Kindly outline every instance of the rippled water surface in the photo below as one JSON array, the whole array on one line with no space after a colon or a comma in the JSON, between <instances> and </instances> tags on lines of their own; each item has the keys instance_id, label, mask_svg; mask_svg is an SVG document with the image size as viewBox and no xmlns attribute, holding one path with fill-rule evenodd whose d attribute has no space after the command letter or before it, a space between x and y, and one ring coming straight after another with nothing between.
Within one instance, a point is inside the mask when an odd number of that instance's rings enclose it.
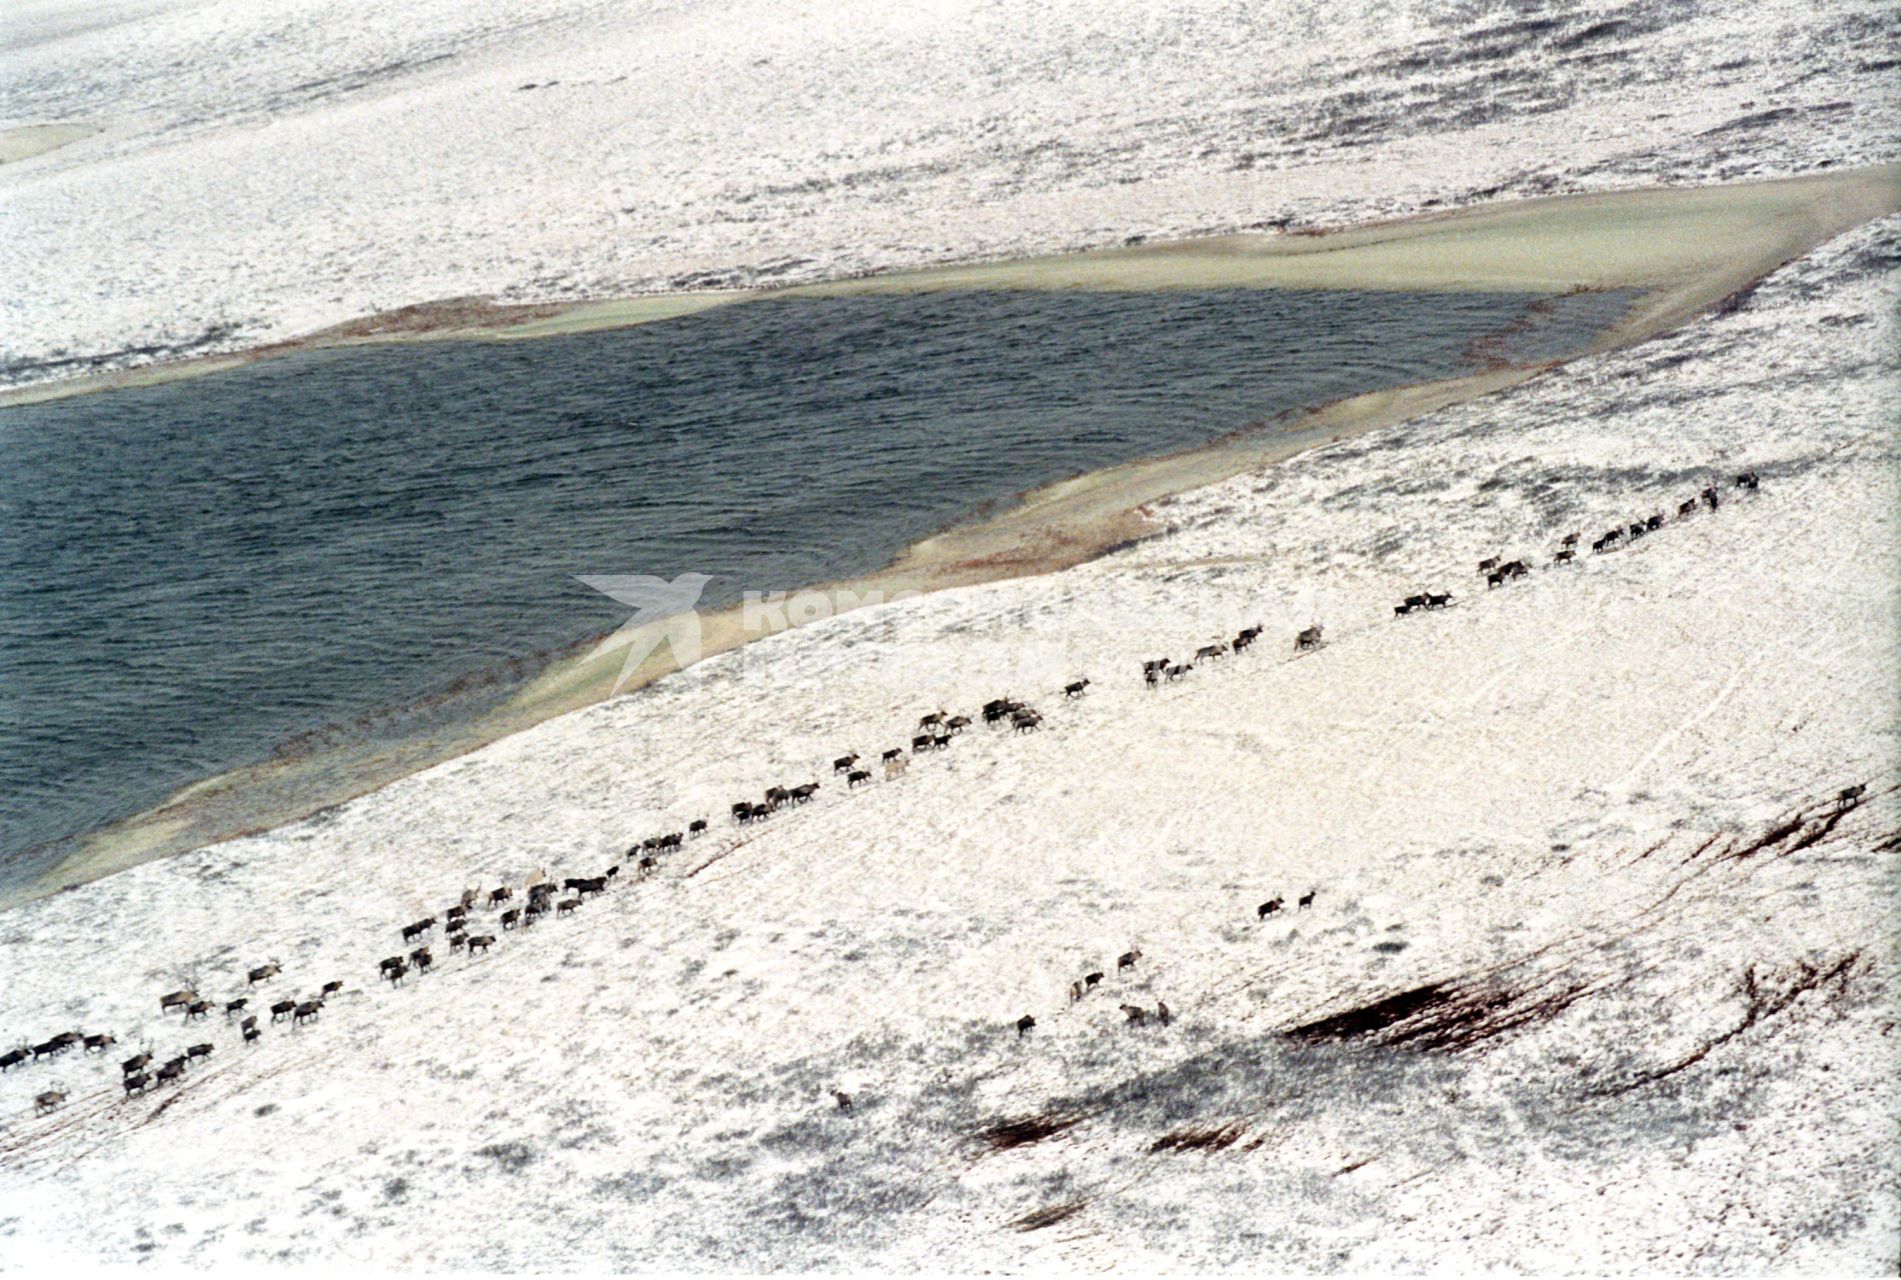
<instances>
[{"instance_id":1,"label":"rippled water surface","mask_svg":"<svg viewBox=\"0 0 1901 1280\"><path fill-rule=\"evenodd\" d=\"M0 411L7 465L0 473L0 877L17 880L45 867L54 841L150 806L180 786L288 748L304 734L465 688L465 698L499 697L543 655L617 626L625 611L575 580L575 574L708 572L706 603L871 570L928 532L1033 485L1144 455L1174 451L1303 404L1468 370L1477 359L1531 359L1568 352L1620 312L1624 298L1585 295L1527 311L1531 299L1508 295L1211 291L1171 293L959 293L758 302L634 329L512 344L415 344L306 354L194 380Z\"/></svg>"}]
</instances>

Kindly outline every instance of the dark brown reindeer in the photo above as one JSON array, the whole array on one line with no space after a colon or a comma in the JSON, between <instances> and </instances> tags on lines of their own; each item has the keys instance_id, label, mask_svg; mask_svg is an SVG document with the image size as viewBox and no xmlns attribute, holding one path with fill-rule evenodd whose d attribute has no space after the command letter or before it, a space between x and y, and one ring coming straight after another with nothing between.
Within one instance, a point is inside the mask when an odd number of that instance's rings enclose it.
<instances>
[{"instance_id":1,"label":"dark brown reindeer","mask_svg":"<svg viewBox=\"0 0 1901 1280\"><path fill-rule=\"evenodd\" d=\"M1842 789L1836 797L1836 806L1838 811L1851 809L1859 805L1867 790L1867 783L1858 783Z\"/></svg>"},{"instance_id":2,"label":"dark brown reindeer","mask_svg":"<svg viewBox=\"0 0 1901 1280\"><path fill-rule=\"evenodd\" d=\"M1132 948L1127 952L1123 953L1117 960L1117 971L1118 975L1124 970L1133 968L1142 957L1143 952L1138 948Z\"/></svg>"},{"instance_id":3,"label":"dark brown reindeer","mask_svg":"<svg viewBox=\"0 0 1901 1280\"><path fill-rule=\"evenodd\" d=\"M322 1001L312 1000L299 1003L293 1012L293 1027L316 1020L322 1008Z\"/></svg>"},{"instance_id":4,"label":"dark brown reindeer","mask_svg":"<svg viewBox=\"0 0 1901 1280\"><path fill-rule=\"evenodd\" d=\"M1138 1026L1145 1024L1149 1016L1147 1010L1139 1006L1128 1004L1122 1004L1118 1006L1125 1015L1127 1025Z\"/></svg>"},{"instance_id":5,"label":"dark brown reindeer","mask_svg":"<svg viewBox=\"0 0 1901 1280\"><path fill-rule=\"evenodd\" d=\"M154 1060L150 1052L143 1052L122 1062L122 1074L130 1075L142 1070Z\"/></svg>"},{"instance_id":6,"label":"dark brown reindeer","mask_svg":"<svg viewBox=\"0 0 1901 1280\"><path fill-rule=\"evenodd\" d=\"M1063 692L1066 698L1077 698L1084 695L1091 682L1088 678L1084 678L1065 684Z\"/></svg>"},{"instance_id":7,"label":"dark brown reindeer","mask_svg":"<svg viewBox=\"0 0 1901 1280\"><path fill-rule=\"evenodd\" d=\"M479 950L486 954L487 950L495 941L494 937L489 935L470 936L468 943L468 948L471 954Z\"/></svg>"},{"instance_id":8,"label":"dark brown reindeer","mask_svg":"<svg viewBox=\"0 0 1901 1280\"><path fill-rule=\"evenodd\" d=\"M1194 661L1198 663L1204 661L1223 658L1227 652L1227 646L1223 643L1218 643L1201 646L1194 655Z\"/></svg>"},{"instance_id":9,"label":"dark brown reindeer","mask_svg":"<svg viewBox=\"0 0 1901 1280\"><path fill-rule=\"evenodd\" d=\"M280 971L280 967L275 961L267 964L249 969L247 977L247 986L253 986L260 982L276 977Z\"/></svg>"},{"instance_id":10,"label":"dark brown reindeer","mask_svg":"<svg viewBox=\"0 0 1901 1280\"><path fill-rule=\"evenodd\" d=\"M850 1112L854 1110L854 1103L851 1095L840 1090L834 1089L830 1091L835 1101L836 1109L843 1112Z\"/></svg>"},{"instance_id":11,"label":"dark brown reindeer","mask_svg":"<svg viewBox=\"0 0 1901 1280\"><path fill-rule=\"evenodd\" d=\"M1029 1031L1037 1025L1033 1015L1025 1014L1017 1020L1015 1025L1020 1039Z\"/></svg>"},{"instance_id":12,"label":"dark brown reindeer","mask_svg":"<svg viewBox=\"0 0 1901 1280\"><path fill-rule=\"evenodd\" d=\"M1085 989L1092 989L1098 985L1103 979L1105 975L1102 971L1095 971L1085 975L1084 979Z\"/></svg>"},{"instance_id":13,"label":"dark brown reindeer","mask_svg":"<svg viewBox=\"0 0 1901 1280\"><path fill-rule=\"evenodd\" d=\"M1257 910L1257 922L1264 919L1270 915L1278 913L1283 908L1283 900L1280 896L1276 897L1260 904Z\"/></svg>"},{"instance_id":14,"label":"dark brown reindeer","mask_svg":"<svg viewBox=\"0 0 1901 1280\"><path fill-rule=\"evenodd\" d=\"M273 1023L280 1021L294 1012L297 1002L289 1000L282 1000L275 1003L270 1007L271 1019Z\"/></svg>"},{"instance_id":15,"label":"dark brown reindeer","mask_svg":"<svg viewBox=\"0 0 1901 1280\"><path fill-rule=\"evenodd\" d=\"M109 1033L85 1036L83 1044L83 1051L88 1054L95 1053L102 1053L117 1043L115 1037Z\"/></svg>"},{"instance_id":16,"label":"dark brown reindeer","mask_svg":"<svg viewBox=\"0 0 1901 1280\"><path fill-rule=\"evenodd\" d=\"M861 757L854 753L834 759L833 765L835 774L843 774L851 772Z\"/></svg>"},{"instance_id":17,"label":"dark brown reindeer","mask_svg":"<svg viewBox=\"0 0 1901 1280\"><path fill-rule=\"evenodd\" d=\"M870 770L855 769L850 771L847 777L848 788L855 788L860 785L868 783L873 780Z\"/></svg>"},{"instance_id":18,"label":"dark brown reindeer","mask_svg":"<svg viewBox=\"0 0 1901 1280\"><path fill-rule=\"evenodd\" d=\"M1304 910L1310 908L1313 904L1317 893L1317 889L1311 889L1297 899L1297 910Z\"/></svg>"},{"instance_id":19,"label":"dark brown reindeer","mask_svg":"<svg viewBox=\"0 0 1901 1280\"><path fill-rule=\"evenodd\" d=\"M248 997L241 997L229 1001L225 1004L224 1011L227 1018L243 1010L248 1004Z\"/></svg>"},{"instance_id":20,"label":"dark brown reindeer","mask_svg":"<svg viewBox=\"0 0 1901 1280\"><path fill-rule=\"evenodd\" d=\"M198 998L197 992L188 990L181 990L162 996L160 1002L162 1012L169 1012L175 1009L182 1009L187 1007Z\"/></svg>"},{"instance_id":21,"label":"dark brown reindeer","mask_svg":"<svg viewBox=\"0 0 1901 1280\"><path fill-rule=\"evenodd\" d=\"M488 897L488 905L491 909L513 898L513 891L511 887L503 886L492 891Z\"/></svg>"},{"instance_id":22,"label":"dark brown reindeer","mask_svg":"<svg viewBox=\"0 0 1901 1280\"><path fill-rule=\"evenodd\" d=\"M1299 632L1295 640L1295 651L1301 651L1316 649L1321 645L1323 629L1318 623Z\"/></svg>"}]
</instances>

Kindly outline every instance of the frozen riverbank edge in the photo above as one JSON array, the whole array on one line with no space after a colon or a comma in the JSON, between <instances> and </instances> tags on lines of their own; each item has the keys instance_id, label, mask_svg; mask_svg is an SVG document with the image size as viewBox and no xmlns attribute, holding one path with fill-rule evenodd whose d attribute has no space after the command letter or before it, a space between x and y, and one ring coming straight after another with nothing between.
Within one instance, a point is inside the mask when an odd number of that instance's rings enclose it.
<instances>
[{"instance_id":1,"label":"frozen riverbank edge","mask_svg":"<svg viewBox=\"0 0 1901 1280\"><path fill-rule=\"evenodd\" d=\"M627 697L563 716L299 824L153 863L8 912L0 1028L37 1041L69 1027L117 1033L124 1053L214 1041L214 1057L173 1090L122 1100L117 1060L67 1056L0 1076L0 1261L19 1266L145 1258L181 1266L362 1261L389 1268L593 1268L1411 1271L1452 1266L1550 1272L1894 1274L1898 1233L1895 1076L1896 705L1901 699L1896 307L1901 226L1891 217L1841 236L1706 320L1469 402L1152 504L1155 537L1066 571L947 591L790 630ZM641 881L393 989L374 977L403 924L473 885L596 873L630 841L708 815L715 831ZM848 793L828 775L832 756L896 744L926 709L967 709L1007 691L1046 709L1040 734L970 733L899 780ZM244 1048L228 1028L159 1016L157 995L188 983L227 998L268 958L284 966L256 1003L345 982L316 1023ZM1134 665L1261 622L1262 646L1150 693ZM1672 518L1632 548L1548 569L1555 542L1661 511ZM743 832L720 819L727 801L819 774L817 801ZM1676 503L1748 467L1763 488L1678 521ZM1471 567L1497 553L1532 559L1529 579L1488 593ZM1422 588L1454 592L1452 609L1395 619L1392 604ZM1115 1005L1163 1002L1173 1021L1132 1030ZM1288 637L1319 615L1330 643L1296 660ZM1071 1005L1068 984L1096 969L1109 987ZM1836 816L1835 793L1861 781L1869 797ZM35 1118L31 1098L58 1086L67 1104ZM1256 904L1279 895L1289 915L1257 923ZM1080 701L1055 694L1080 673L1096 681Z\"/></svg>"},{"instance_id":2,"label":"frozen riverbank edge","mask_svg":"<svg viewBox=\"0 0 1901 1280\"><path fill-rule=\"evenodd\" d=\"M455 298L409 306L242 351L167 361L0 390L0 407L175 381L303 351L410 341L519 341L644 324L765 298L962 289L1162 290L1224 287L1553 293L1612 288L1654 288L1659 294L1630 317L1606 346L1659 331L1854 224L1895 208L1901 186L1901 163L1792 178L1704 187L1648 188L1521 200L1292 235L1247 233L880 274L788 288L657 294L567 302L501 305L482 298Z\"/></svg>"},{"instance_id":3,"label":"frozen riverbank edge","mask_svg":"<svg viewBox=\"0 0 1901 1280\"><path fill-rule=\"evenodd\" d=\"M1731 297L1777 267L1861 222L1901 208L1901 165L1722 187L1605 193L1519 202L1306 237L1236 236L864 279L788 292L801 295L969 288L1145 289L1235 287L1462 289L1562 293L1580 289L1636 288L1646 293L1589 351L1643 341ZM866 578L814 586L835 613L854 602L1061 570L1152 532L1146 504L1293 456L1304 449L1367 432L1522 382L1552 366L1500 366L1474 375L1351 397L1199 449L1076 477L1030 493L1009 510L957 526L915 545L892 564ZM70 887L144 861L294 820L614 693L640 688L678 669L672 647L660 645L629 675L619 652L558 662L504 705L426 741L354 743L281 758L204 780L145 812L75 839L61 862L11 902ZM712 656L772 633L783 622L734 608L704 616L700 652ZM678 314L649 299L636 322ZM530 332L545 337L557 322L543 315ZM580 313L587 325L611 314L596 307Z\"/></svg>"}]
</instances>

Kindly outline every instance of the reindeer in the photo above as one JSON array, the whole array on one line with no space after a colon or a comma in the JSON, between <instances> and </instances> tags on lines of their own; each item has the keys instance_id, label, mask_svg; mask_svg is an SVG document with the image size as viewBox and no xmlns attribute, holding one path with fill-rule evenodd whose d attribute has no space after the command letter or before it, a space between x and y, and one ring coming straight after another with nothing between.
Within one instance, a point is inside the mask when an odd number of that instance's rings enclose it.
<instances>
[{"instance_id":1,"label":"reindeer","mask_svg":"<svg viewBox=\"0 0 1901 1280\"><path fill-rule=\"evenodd\" d=\"M1147 1011L1141 1007L1129 1004L1122 1004L1118 1006L1125 1015L1127 1025L1138 1026L1145 1024L1148 1017Z\"/></svg>"},{"instance_id":2,"label":"reindeer","mask_svg":"<svg viewBox=\"0 0 1901 1280\"><path fill-rule=\"evenodd\" d=\"M1084 987L1080 981L1074 981L1070 984L1069 993L1070 1002L1074 1003L1080 1001L1084 995Z\"/></svg>"},{"instance_id":3,"label":"reindeer","mask_svg":"<svg viewBox=\"0 0 1901 1280\"><path fill-rule=\"evenodd\" d=\"M83 1043L83 1051L88 1054L105 1052L109 1048L117 1044L116 1039L111 1033L105 1033L86 1036Z\"/></svg>"},{"instance_id":4,"label":"reindeer","mask_svg":"<svg viewBox=\"0 0 1901 1280\"><path fill-rule=\"evenodd\" d=\"M848 788L855 788L860 785L868 783L873 780L870 770L855 769L850 771L847 777Z\"/></svg>"},{"instance_id":5,"label":"reindeer","mask_svg":"<svg viewBox=\"0 0 1901 1280\"><path fill-rule=\"evenodd\" d=\"M576 897L561 900L556 905L556 913L558 917L571 913L581 905L581 899Z\"/></svg>"},{"instance_id":6,"label":"reindeer","mask_svg":"<svg viewBox=\"0 0 1901 1280\"><path fill-rule=\"evenodd\" d=\"M200 1043L189 1047L186 1054L187 1063L208 1057L212 1054L214 1047L211 1043Z\"/></svg>"},{"instance_id":7,"label":"reindeer","mask_svg":"<svg viewBox=\"0 0 1901 1280\"><path fill-rule=\"evenodd\" d=\"M1118 977L1124 969L1133 969L1136 964L1142 957L1142 953L1139 948L1132 948L1118 957L1117 964Z\"/></svg>"},{"instance_id":8,"label":"reindeer","mask_svg":"<svg viewBox=\"0 0 1901 1280\"><path fill-rule=\"evenodd\" d=\"M137 1093L142 1093L150 1083L149 1077L142 1073L125 1075L122 1082L125 1095L129 1097Z\"/></svg>"},{"instance_id":9,"label":"reindeer","mask_svg":"<svg viewBox=\"0 0 1901 1280\"><path fill-rule=\"evenodd\" d=\"M1482 575L1488 575L1497 568L1500 562L1500 557L1495 556L1481 560L1478 564L1478 573Z\"/></svg>"},{"instance_id":10,"label":"reindeer","mask_svg":"<svg viewBox=\"0 0 1901 1280\"><path fill-rule=\"evenodd\" d=\"M253 986L260 982L278 976L281 967L274 961L264 965L252 968L248 971L247 986Z\"/></svg>"},{"instance_id":11,"label":"reindeer","mask_svg":"<svg viewBox=\"0 0 1901 1280\"><path fill-rule=\"evenodd\" d=\"M948 734L954 735L963 732L971 723L970 717L962 715L954 715L945 722L944 727Z\"/></svg>"},{"instance_id":12,"label":"reindeer","mask_svg":"<svg viewBox=\"0 0 1901 1280\"><path fill-rule=\"evenodd\" d=\"M399 958L395 964L384 968L382 975L393 987L402 983L409 971L408 963Z\"/></svg>"},{"instance_id":13,"label":"reindeer","mask_svg":"<svg viewBox=\"0 0 1901 1280\"><path fill-rule=\"evenodd\" d=\"M248 1004L248 997L241 997L225 1002L224 1012L227 1019L244 1009Z\"/></svg>"},{"instance_id":14,"label":"reindeer","mask_svg":"<svg viewBox=\"0 0 1901 1280\"><path fill-rule=\"evenodd\" d=\"M1033 710L1021 710L1013 713L1012 722L1014 731L1019 734L1040 730L1042 717Z\"/></svg>"},{"instance_id":15,"label":"reindeer","mask_svg":"<svg viewBox=\"0 0 1901 1280\"><path fill-rule=\"evenodd\" d=\"M835 774L843 774L851 772L857 764L860 758L855 752L835 759L833 765Z\"/></svg>"},{"instance_id":16,"label":"reindeer","mask_svg":"<svg viewBox=\"0 0 1901 1280\"><path fill-rule=\"evenodd\" d=\"M197 992L188 990L181 990L162 996L160 1001L162 1013L169 1012L174 1009L187 1007L194 1001L198 999Z\"/></svg>"},{"instance_id":17,"label":"reindeer","mask_svg":"<svg viewBox=\"0 0 1901 1280\"><path fill-rule=\"evenodd\" d=\"M436 919L433 915L402 927L401 932L403 942L407 944L427 932L436 925Z\"/></svg>"},{"instance_id":18,"label":"reindeer","mask_svg":"<svg viewBox=\"0 0 1901 1280\"><path fill-rule=\"evenodd\" d=\"M1867 783L1860 783L1841 789L1836 798L1836 807L1838 812L1857 807L1865 794L1867 787Z\"/></svg>"},{"instance_id":19,"label":"reindeer","mask_svg":"<svg viewBox=\"0 0 1901 1280\"><path fill-rule=\"evenodd\" d=\"M1317 889L1310 889L1308 892L1300 896L1297 901L1297 911L1309 909L1313 904L1317 893Z\"/></svg>"},{"instance_id":20,"label":"reindeer","mask_svg":"<svg viewBox=\"0 0 1901 1280\"><path fill-rule=\"evenodd\" d=\"M1171 665L1164 670L1163 674L1166 681L1171 682L1177 681L1183 678L1194 669L1192 663Z\"/></svg>"},{"instance_id":21,"label":"reindeer","mask_svg":"<svg viewBox=\"0 0 1901 1280\"><path fill-rule=\"evenodd\" d=\"M34 1098L36 1114L44 1115L64 1104L68 1095L63 1091L54 1090L40 1093Z\"/></svg>"},{"instance_id":22,"label":"reindeer","mask_svg":"<svg viewBox=\"0 0 1901 1280\"><path fill-rule=\"evenodd\" d=\"M836 1109L842 1112L851 1112L855 1109L851 1095L834 1088L831 1092L835 1100Z\"/></svg>"},{"instance_id":23,"label":"reindeer","mask_svg":"<svg viewBox=\"0 0 1901 1280\"><path fill-rule=\"evenodd\" d=\"M688 834L690 838L704 835L708 829L708 821L704 818L698 818L689 823Z\"/></svg>"},{"instance_id":24,"label":"reindeer","mask_svg":"<svg viewBox=\"0 0 1901 1280\"><path fill-rule=\"evenodd\" d=\"M501 926L504 931L516 928L520 923L522 912L518 907L502 913L500 917ZM649 857L642 860L643 865L653 863L653 859Z\"/></svg>"},{"instance_id":25,"label":"reindeer","mask_svg":"<svg viewBox=\"0 0 1901 1280\"><path fill-rule=\"evenodd\" d=\"M293 1026L301 1025L317 1019L322 1006L321 1001L313 1000L300 1003L293 1012Z\"/></svg>"},{"instance_id":26,"label":"reindeer","mask_svg":"<svg viewBox=\"0 0 1901 1280\"><path fill-rule=\"evenodd\" d=\"M471 936L468 941L468 949L472 956L478 949L486 954L487 950L495 941L494 937L490 935Z\"/></svg>"},{"instance_id":27,"label":"reindeer","mask_svg":"<svg viewBox=\"0 0 1901 1280\"><path fill-rule=\"evenodd\" d=\"M1217 643L1200 647L1196 652L1193 660L1198 663L1223 658L1227 652L1226 644Z\"/></svg>"},{"instance_id":28,"label":"reindeer","mask_svg":"<svg viewBox=\"0 0 1901 1280\"><path fill-rule=\"evenodd\" d=\"M1037 1025L1034 1017L1028 1013L1017 1019L1015 1025L1020 1039L1031 1029Z\"/></svg>"},{"instance_id":29,"label":"reindeer","mask_svg":"<svg viewBox=\"0 0 1901 1280\"><path fill-rule=\"evenodd\" d=\"M881 762L888 765L895 760L903 758L905 753L903 748L891 748L882 752L881 758Z\"/></svg>"},{"instance_id":30,"label":"reindeer","mask_svg":"<svg viewBox=\"0 0 1901 1280\"><path fill-rule=\"evenodd\" d=\"M508 886L502 886L492 891L488 896L488 906L492 909L509 900L513 897L513 889Z\"/></svg>"},{"instance_id":31,"label":"reindeer","mask_svg":"<svg viewBox=\"0 0 1901 1280\"><path fill-rule=\"evenodd\" d=\"M1565 535L1561 541L1561 546L1566 547L1575 547L1581 538L1579 532L1572 532Z\"/></svg>"},{"instance_id":32,"label":"reindeer","mask_svg":"<svg viewBox=\"0 0 1901 1280\"><path fill-rule=\"evenodd\" d=\"M141 1071L153 1061L151 1052L142 1052L137 1055L122 1062L122 1074L131 1075Z\"/></svg>"},{"instance_id":33,"label":"reindeer","mask_svg":"<svg viewBox=\"0 0 1901 1280\"><path fill-rule=\"evenodd\" d=\"M1172 1016L1165 1002L1158 1000L1156 1015L1158 1021L1163 1025L1168 1025L1172 1020Z\"/></svg>"},{"instance_id":34,"label":"reindeer","mask_svg":"<svg viewBox=\"0 0 1901 1280\"><path fill-rule=\"evenodd\" d=\"M1085 990L1093 989L1102 981L1105 975L1102 971L1095 971L1085 975L1084 980Z\"/></svg>"},{"instance_id":35,"label":"reindeer","mask_svg":"<svg viewBox=\"0 0 1901 1280\"><path fill-rule=\"evenodd\" d=\"M433 957L428 947L416 949L409 953L408 961L419 974L426 973L433 964Z\"/></svg>"},{"instance_id":36,"label":"reindeer","mask_svg":"<svg viewBox=\"0 0 1901 1280\"><path fill-rule=\"evenodd\" d=\"M901 754L888 759L884 763L884 775L887 782L895 780L903 776L908 769L909 758Z\"/></svg>"},{"instance_id":37,"label":"reindeer","mask_svg":"<svg viewBox=\"0 0 1901 1280\"><path fill-rule=\"evenodd\" d=\"M813 797L820 788L820 784L815 780L791 789L789 795L791 803L795 805L802 805L810 802Z\"/></svg>"},{"instance_id":38,"label":"reindeer","mask_svg":"<svg viewBox=\"0 0 1901 1280\"><path fill-rule=\"evenodd\" d=\"M1257 922L1264 919L1270 915L1278 913L1282 909L1283 903L1282 897L1278 896L1263 903L1257 908Z\"/></svg>"},{"instance_id":39,"label":"reindeer","mask_svg":"<svg viewBox=\"0 0 1901 1280\"><path fill-rule=\"evenodd\" d=\"M275 1003L270 1007L271 1021L275 1023L292 1014L296 1006L296 1002L291 1000L282 1000ZM385 977L391 970L385 968Z\"/></svg>"},{"instance_id":40,"label":"reindeer","mask_svg":"<svg viewBox=\"0 0 1901 1280\"><path fill-rule=\"evenodd\" d=\"M186 1021L201 1020L208 1016L211 1007L210 1002L202 999L191 1002L186 1008Z\"/></svg>"},{"instance_id":41,"label":"reindeer","mask_svg":"<svg viewBox=\"0 0 1901 1280\"><path fill-rule=\"evenodd\" d=\"M343 980L331 980L322 985L320 992L320 999L326 999L332 995L339 993L343 990L344 984Z\"/></svg>"},{"instance_id":42,"label":"reindeer","mask_svg":"<svg viewBox=\"0 0 1901 1280\"><path fill-rule=\"evenodd\" d=\"M27 1062L30 1057L29 1049L22 1047L17 1047L0 1054L0 1073Z\"/></svg>"},{"instance_id":43,"label":"reindeer","mask_svg":"<svg viewBox=\"0 0 1901 1280\"><path fill-rule=\"evenodd\" d=\"M1295 651L1301 651L1316 649L1321 645L1323 628L1317 623L1298 633L1295 642Z\"/></svg>"}]
</instances>

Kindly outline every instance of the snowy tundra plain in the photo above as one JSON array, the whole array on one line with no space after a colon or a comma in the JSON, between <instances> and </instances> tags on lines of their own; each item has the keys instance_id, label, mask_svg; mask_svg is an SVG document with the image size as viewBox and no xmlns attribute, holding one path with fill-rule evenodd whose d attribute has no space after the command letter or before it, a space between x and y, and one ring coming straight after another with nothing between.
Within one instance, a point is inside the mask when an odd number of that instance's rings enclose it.
<instances>
[{"instance_id":1,"label":"snowy tundra plain","mask_svg":"<svg viewBox=\"0 0 1901 1280\"><path fill-rule=\"evenodd\" d=\"M1413 1270L1466 1265L1557 1271L1891 1273L1897 1260L1895 1109L1897 769L1896 219L1865 226L1773 276L1745 301L1673 335L1155 505L1158 536L1062 574L943 592L782 632L632 695L572 713L298 824L139 867L6 913L0 1026L36 1042L68 1029L116 1034L113 1053L19 1066L0 1077L0 1258L15 1267L61 1261L369 1263L380 1267ZM488 955L439 952L437 970L392 987L376 978L403 925L476 887L599 874L633 841L705 817L712 831L565 916L507 932L478 907ZM847 791L831 760L905 744L919 715L1012 694L1046 712L1039 732L970 729L896 778ZM245 1045L219 1015L183 1026L157 997L187 985L221 1002L267 959L283 965L253 1004L344 982L316 1021ZM215 1049L180 1085L122 1099L119 1059L147 1047L162 1061L201 1040ZM1150 691L1138 668L1260 623L1262 642ZM1550 566L1563 533L1591 539L1657 511L1666 525L1624 549ZM741 829L727 804L814 779L815 801ZM1488 591L1475 562L1496 553L1532 561L1528 577ZM1451 608L1395 618L1392 605L1417 590L1451 591ZM1327 643L1297 657L1290 637L1318 619ZM1676 516L1708 484L1722 506ZM57 1087L68 1101L41 1117L32 1099ZM1069 984L1096 970L1108 976L1078 1002Z\"/></svg>"}]
</instances>

